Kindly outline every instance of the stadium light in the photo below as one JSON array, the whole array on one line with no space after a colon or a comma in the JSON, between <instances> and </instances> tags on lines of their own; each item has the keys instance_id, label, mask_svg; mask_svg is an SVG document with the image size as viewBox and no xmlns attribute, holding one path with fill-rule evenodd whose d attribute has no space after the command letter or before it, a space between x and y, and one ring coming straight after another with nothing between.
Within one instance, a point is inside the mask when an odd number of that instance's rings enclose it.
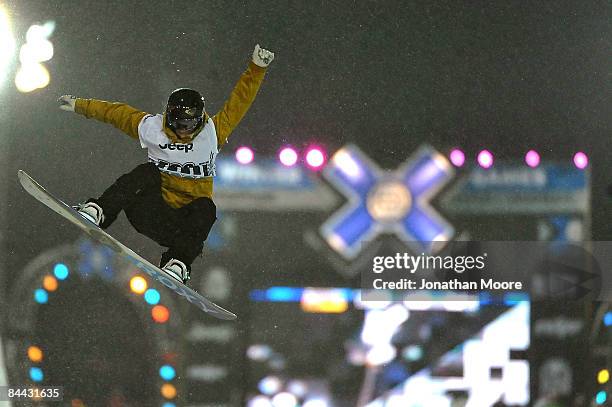
<instances>
[{"instance_id":1,"label":"stadium light","mask_svg":"<svg viewBox=\"0 0 612 407\"><path fill-rule=\"evenodd\" d=\"M41 368L37 367L31 367L29 371L29 374L32 381L37 382L41 382L44 378L44 374Z\"/></svg>"},{"instance_id":2,"label":"stadium light","mask_svg":"<svg viewBox=\"0 0 612 407\"><path fill-rule=\"evenodd\" d=\"M247 351L247 357L252 360L257 361L264 361L270 358L272 354L272 349L268 345L260 344L250 345Z\"/></svg>"},{"instance_id":3,"label":"stadium light","mask_svg":"<svg viewBox=\"0 0 612 407\"><path fill-rule=\"evenodd\" d=\"M2 85L7 74L8 70L14 59L16 46L14 37L11 29L9 16L4 7L0 5L0 78L0 85Z\"/></svg>"},{"instance_id":4,"label":"stadium light","mask_svg":"<svg viewBox=\"0 0 612 407\"><path fill-rule=\"evenodd\" d=\"M53 273L58 280L64 280L68 277L69 273L69 269L66 265L62 263L57 263L54 267Z\"/></svg>"},{"instance_id":5,"label":"stadium light","mask_svg":"<svg viewBox=\"0 0 612 407\"><path fill-rule=\"evenodd\" d=\"M166 383L161 386L161 393L164 398L169 399L173 399L177 396L177 391L175 386L169 383Z\"/></svg>"},{"instance_id":6,"label":"stadium light","mask_svg":"<svg viewBox=\"0 0 612 407\"><path fill-rule=\"evenodd\" d=\"M145 279L143 277L139 276L134 276L130 281L130 287L131 291L137 294L143 294L147 289L147 283Z\"/></svg>"},{"instance_id":7,"label":"stadium light","mask_svg":"<svg viewBox=\"0 0 612 407\"><path fill-rule=\"evenodd\" d=\"M31 361L35 363L39 363L42 361L43 357L43 353L41 349L37 346L30 346L27 351L28 357Z\"/></svg>"},{"instance_id":8,"label":"stadium light","mask_svg":"<svg viewBox=\"0 0 612 407\"><path fill-rule=\"evenodd\" d=\"M479 164L482 168L487 169L493 166L494 160L493 155L490 151L485 149L485 150L480 151L477 157L478 164Z\"/></svg>"},{"instance_id":9,"label":"stadium light","mask_svg":"<svg viewBox=\"0 0 612 407\"><path fill-rule=\"evenodd\" d=\"M237 161L241 164L245 165L250 163L253 161L254 157L254 153L252 149L248 147L244 146L242 146L236 150L235 157Z\"/></svg>"},{"instance_id":10,"label":"stadium light","mask_svg":"<svg viewBox=\"0 0 612 407\"><path fill-rule=\"evenodd\" d=\"M421 346L419 345L409 345L403 349L402 352L402 357L407 360L412 362L420 360L423 356L423 350Z\"/></svg>"},{"instance_id":11,"label":"stadium light","mask_svg":"<svg viewBox=\"0 0 612 407\"><path fill-rule=\"evenodd\" d=\"M450 151L449 158L452 164L456 167L461 167L464 165L465 161L465 153L461 150L457 148L456 148Z\"/></svg>"},{"instance_id":12,"label":"stadium light","mask_svg":"<svg viewBox=\"0 0 612 407\"><path fill-rule=\"evenodd\" d=\"M597 380L599 384L604 384L608 382L610 378L610 374L608 369L603 369L599 371L597 376Z\"/></svg>"},{"instance_id":13,"label":"stadium light","mask_svg":"<svg viewBox=\"0 0 612 407\"><path fill-rule=\"evenodd\" d=\"M308 149L306 153L305 159L307 164L311 169L316 170L320 169L325 163L325 154L323 150L319 147L312 146Z\"/></svg>"},{"instance_id":14,"label":"stadium light","mask_svg":"<svg viewBox=\"0 0 612 407\"><path fill-rule=\"evenodd\" d=\"M48 294L46 290L42 289L39 288L34 291L34 298L37 303L42 304L46 304L48 301Z\"/></svg>"},{"instance_id":15,"label":"stadium light","mask_svg":"<svg viewBox=\"0 0 612 407\"><path fill-rule=\"evenodd\" d=\"M526 153L525 157L525 161L528 166L532 168L536 168L540 163L541 159L539 153L534 150L530 150Z\"/></svg>"},{"instance_id":16,"label":"stadium light","mask_svg":"<svg viewBox=\"0 0 612 407\"><path fill-rule=\"evenodd\" d=\"M163 323L167 322L170 316L170 314L169 309L162 305L157 305L152 308L152 316L153 320L157 323Z\"/></svg>"},{"instance_id":17,"label":"stadium light","mask_svg":"<svg viewBox=\"0 0 612 407\"><path fill-rule=\"evenodd\" d=\"M578 169L585 169L588 165L588 156L583 152L578 152L573 156L573 161L575 165Z\"/></svg>"},{"instance_id":18,"label":"stadium light","mask_svg":"<svg viewBox=\"0 0 612 407\"><path fill-rule=\"evenodd\" d=\"M609 311L604 315L603 320L605 326L612 326L612 311Z\"/></svg>"},{"instance_id":19,"label":"stadium light","mask_svg":"<svg viewBox=\"0 0 612 407\"><path fill-rule=\"evenodd\" d=\"M603 391L599 391L596 396L596 403L599 405L603 405L607 400L607 394L606 392L602 390Z\"/></svg>"},{"instance_id":20,"label":"stadium light","mask_svg":"<svg viewBox=\"0 0 612 407\"><path fill-rule=\"evenodd\" d=\"M282 148L278 155L279 161L280 161L282 165L289 167L293 166L297 163L298 157L297 152L291 147L286 147Z\"/></svg>"},{"instance_id":21,"label":"stadium light","mask_svg":"<svg viewBox=\"0 0 612 407\"><path fill-rule=\"evenodd\" d=\"M258 388L261 393L266 395L271 396L277 393L282 389L283 383L279 377L273 376L267 376L262 378L258 384Z\"/></svg>"},{"instance_id":22,"label":"stadium light","mask_svg":"<svg viewBox=\"0 0 612 407\"><path fill-rule=\"evenodd\" d=\"M43 288L48 291L51 292L56 291L58 287L58 282L56 278L50 275L46 275L43 279Z\"/></svg>"},{"instance_id":23,"label":"stadium light","mask_svg":"<svg viewBox=\"0 0 612 407\"><path fill-rule=\"evenodd\" d=\"M160 368L159 372L160 376L163 380L168 381L173 380L176 375L175 371L173 367L169 365L165 365Z\"/></svg>"},{"instance_id":24,"label":"stadium light","mask_svg":"<svg viewBox=\"0 0 612 407\"><path fill-rule=\"evenodd\" d=\"M15 84L20 92L27 93L47 86L50 81L50 76L48 70L42 63L51 59L54 52L52 43L48 40L55 28L55 22L49 21L42 25L32 25L28 30L26 34L26 43L22 45L19 55L21 65L17 72L15 79Z\"/></svg>"},{"instance_id":25,"label":"stadium light","mask_svg":"<svg viewBox=\"0 0 612 407\"><path fill-rule=\"evenodd\" d=\"M15 80L15 84L20 92L24 93L28 93L40 88L46 87L50 81L50 76L48 70L41 64L35 63L22 66L18 71Z\"/></svg>"},{"instance_id":26,"label":"stadium light","mask_svg":"<svg viewBox=\"0 0 612 407\"><path fill-rule=\"evenodd\" d=\"M156 305L159 303L160 299L160 294L157 290L153 289L147 289L144 295L144 298L147 303L151 305Z\"/></svg>"},{"instance_id":27,"label":"stadium light","mask_svg":"<svg viewBox=\"0 0 612 407\"><path fill-rule=\"evenodd\" d=\"M272 399L272 405L275 407L298 407L298 401L296 397L292 394L288 392L282 392L275 395Z\"/></svg>"}]
</instances>

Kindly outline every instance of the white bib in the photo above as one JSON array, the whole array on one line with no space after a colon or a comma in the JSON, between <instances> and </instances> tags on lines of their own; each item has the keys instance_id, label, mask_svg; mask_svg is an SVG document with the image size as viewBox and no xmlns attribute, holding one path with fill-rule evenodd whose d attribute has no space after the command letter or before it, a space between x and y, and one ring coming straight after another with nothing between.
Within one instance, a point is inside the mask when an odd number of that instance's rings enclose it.
<instances>
[{"instance_id":1,"label":"white bib","mask_svg":"<svg viewBox=\"0 0 612 407\"><path fill-rule=\"evenodd\" d=\"M215 160L218 150L215 126L211 119L207 121L204 127L194 140L187 144L173 144L163 130L163 114L144 116L138 127L139 138L142 148L147 148L149 161L155 163L160 171L172 175L190 178L202 178L215 176Z\"/></svg>"}]
</instances>

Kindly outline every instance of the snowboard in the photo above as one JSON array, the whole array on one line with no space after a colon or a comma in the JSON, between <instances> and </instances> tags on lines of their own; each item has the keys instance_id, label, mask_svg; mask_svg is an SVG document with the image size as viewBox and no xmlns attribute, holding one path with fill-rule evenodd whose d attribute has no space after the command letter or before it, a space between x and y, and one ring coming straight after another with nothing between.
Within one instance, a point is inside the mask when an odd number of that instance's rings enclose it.
<instances>
[{"instance_id":1,"label":"snowboard","mask_svg":"<svg viewBox=\"0 0 612 407\"><path fill-rule=\"evenodd\" d=\"M233 320L237 318L235 314L222 308L187 286L179 282L164 271L152 264L93 223L85 219L73 208L51 194L24 171L19 169L18 177L21 184L28 193L55 212L74 224L91 237L110 248L116 253L129 261L153 279L164 285L208 314L216 318L224 320Z\"/></svg>"}]
</instances>

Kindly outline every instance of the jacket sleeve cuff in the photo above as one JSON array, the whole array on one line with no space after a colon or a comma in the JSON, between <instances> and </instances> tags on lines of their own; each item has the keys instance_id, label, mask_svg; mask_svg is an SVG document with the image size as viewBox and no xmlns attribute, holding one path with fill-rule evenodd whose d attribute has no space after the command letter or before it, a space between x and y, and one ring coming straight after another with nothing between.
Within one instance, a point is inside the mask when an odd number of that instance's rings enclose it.
<instances>
[{"instance_id":1,"label":"jacket sleeve cuff","mask_svg":"<svg viewBox=\"0 0 612 407\"><path fill-rule=\"evenodd\" d=\"M86 99L77 98L75 102L75 112L80 114L85 115L88 103L88 100Z\"/></svg>"},{"instance_id":2,"label":"jacket sleeve cuff","mask_svg":"<svg viewBox=\"0 0 612 407\"><path fill-rule=\"evenodd\" d=\"M256 64L251 60L250 62L249 60L249 69L250 69L255 73L260 73L262 74L266 72L267 68L268 67L260 67L260 66Z\"/></svg>"}]
</instances>

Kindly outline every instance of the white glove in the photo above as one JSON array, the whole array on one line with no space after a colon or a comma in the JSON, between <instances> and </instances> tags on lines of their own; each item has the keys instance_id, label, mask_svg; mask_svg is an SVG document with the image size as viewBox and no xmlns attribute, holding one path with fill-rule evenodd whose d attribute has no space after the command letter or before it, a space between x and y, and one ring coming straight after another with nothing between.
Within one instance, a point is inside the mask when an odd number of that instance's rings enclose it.
<instances>
[{"instance_id":1,"label":"white glove","mask_svg":"<svg viewBox=\"0 0 612 407\"><path fill-rule=\"evenodd\" d=\"M72 95L63 95L58 99L59 105L60 103L59 108L63 110L73 112L75 111L75 107L76 97Z\"/></svg>"},{"instance_id":2,"label":"white glove","mask_svg":"<svg viewBox=\"0 0 612 407\"><path fill-rule=\"evenodd\" d=\"M262 48L257 44L254 49L252 60L255 64L261 67L265 68L271 63L274 58L274 53Z\"/></svg>"}]
</instances>

